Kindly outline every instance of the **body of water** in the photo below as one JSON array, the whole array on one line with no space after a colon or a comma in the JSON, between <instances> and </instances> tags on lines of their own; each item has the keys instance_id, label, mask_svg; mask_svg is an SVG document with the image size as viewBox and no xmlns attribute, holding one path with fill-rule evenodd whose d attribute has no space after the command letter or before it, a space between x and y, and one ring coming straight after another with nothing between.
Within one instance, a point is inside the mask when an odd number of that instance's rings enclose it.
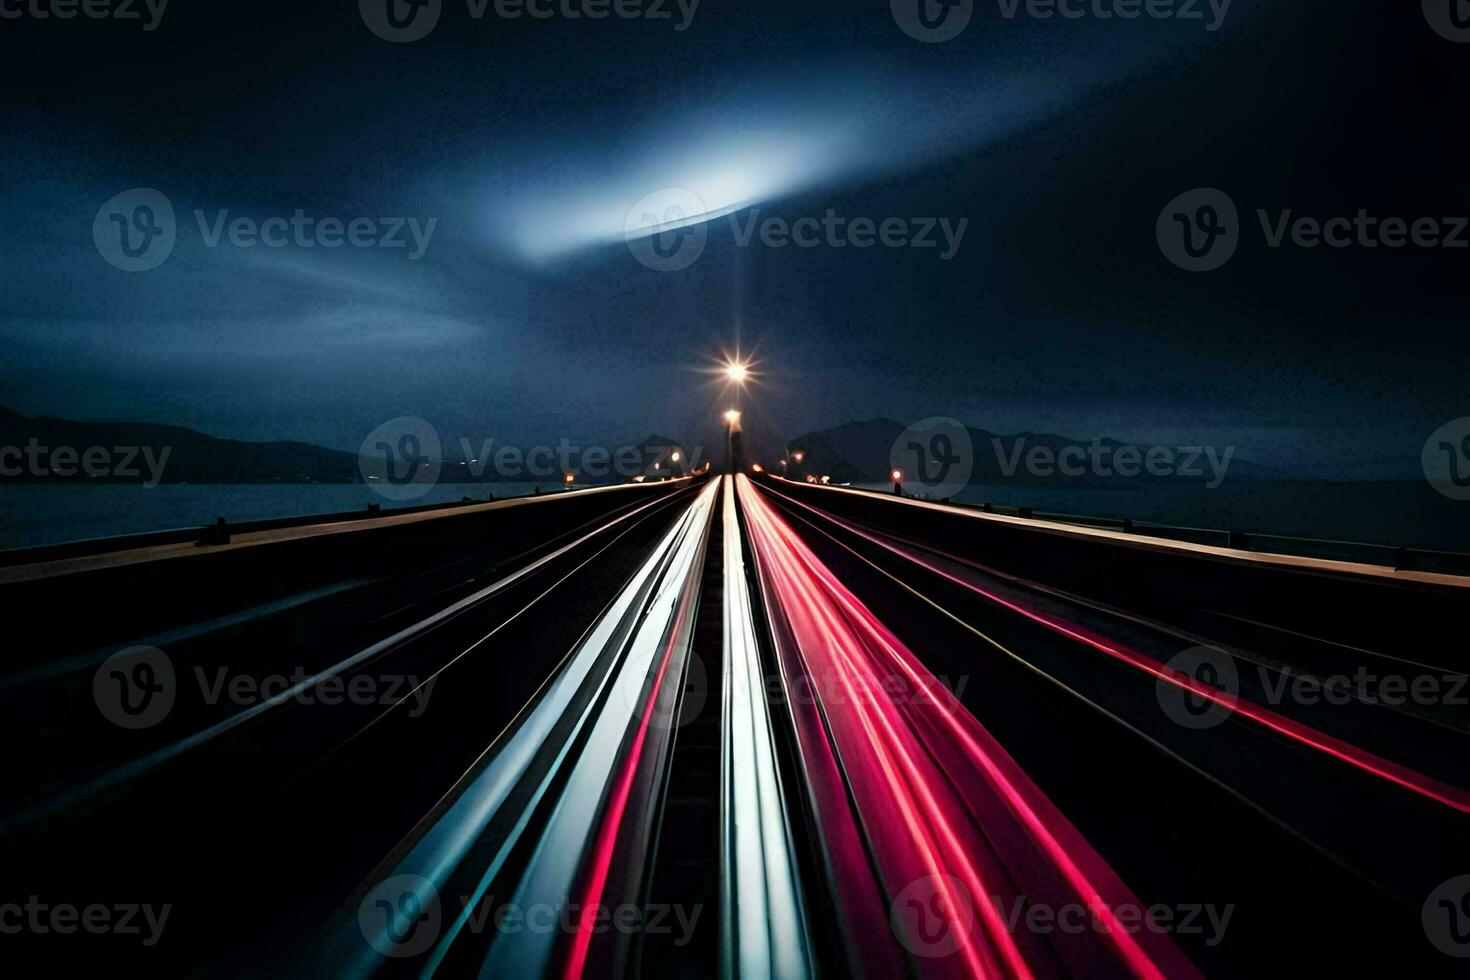
<instances>
[{"instance_id":1,"label":"body of water","mask_svg":"<svg viewBox=\"0 0 1470 980\"><path fill-rule=\"evenodd\" d=\"M0 549L22 548L79 540L206 525L223 516L231 523L367 510L369 504L380 503L385 513L397 508L459 501L465 496L484 501L493 493L497 498L527 495L535 491L537 484L446 484L434 486L420 499L401 503L383 500L367 484L253 485L162 485L150 488L136 485L86 483L73 485L63 484L0 485ZM559 484L542 483L542 491L560 490Z\"/></svg>"}]
</instances>

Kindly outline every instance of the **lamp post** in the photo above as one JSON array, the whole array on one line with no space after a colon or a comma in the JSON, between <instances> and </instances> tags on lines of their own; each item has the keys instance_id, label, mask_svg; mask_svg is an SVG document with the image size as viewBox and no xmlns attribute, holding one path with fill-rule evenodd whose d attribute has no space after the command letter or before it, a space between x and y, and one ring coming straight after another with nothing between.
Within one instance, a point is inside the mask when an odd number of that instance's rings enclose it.
<instances>
[{"instance_id":1,"label":"lamp post","mask_svg":"<svg viewBox=\"0 0 1470 980\"><path fill-rule=\"evenodd\" d=\"M727 442L726 471L733 474L738 471L739 463L736 448L736 439L741 417L741 411L732 408L724 413L724 418L727 425Z\"/></svg>"}]
</instances>

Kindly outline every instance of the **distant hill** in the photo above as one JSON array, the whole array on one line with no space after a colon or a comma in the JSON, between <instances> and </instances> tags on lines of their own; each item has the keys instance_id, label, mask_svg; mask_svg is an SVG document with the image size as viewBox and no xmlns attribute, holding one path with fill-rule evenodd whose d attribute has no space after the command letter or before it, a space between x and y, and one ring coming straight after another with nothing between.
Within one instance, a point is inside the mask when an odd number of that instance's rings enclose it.
<instances>
[{"instance_id":1,"label":"distant hill","mask_svg":"<svg viewBox=\"0 0 1470 980\"><path fill-rule=\"evenodd\" d=\"M909 426L890 419L878 418L867 421L845 423L836 427L808 433L789 441L788 452L803 452L805 473L828 475L833 483L886 483L890 478L894 448ZM1085 476L1062 477L1054 470L1045 476L1030 472L1024 460L1040 446L1053 461L1064 450L1074 446L1090 452L1093 438L1069 438L1053 434L1027 432L1007 435L966 427L974 455L970 485L1018 484L1053 484L1064 478L1075 485L1126 486L1145 484L1160 479L1178 480L1179 476L1161 477L1149 475L1144 467L1138 477L1102 476L1089 471ZM1227 467L1230 479L1280 479L1282 474L1272 468L1244 461L1232 454ZM1107 460L1130 444L1102 436L1096 440ZM1201 470L1200 480L1212 479L1211 460L1202 454L1189 468ZM1183 470L1187 454L1178 454L1175 463ZM1148 447L1134 447L1141 455Z\"/></svg>"},{"instance_id":2,"label":"distant hill","mask_svg":"<svg viewBox=\"0 0 1470 980\"><path fill-rule=\"evenodd\" d=\"M183 427L151 423L71 421L46 417L26 417L0 407L0 447L14 447L24 451L33 444L47 451L34 457L45 461L39 468L27 461L20 465L20 475L5 474L5 480L15 482L71 482L88 478L81 463L87 451L96 448L107 451L106 476L89 477L114 482L151 482L155 473L161 483L249 484L262 483L362 483L356 455L299 442L246 442L217 438ZM70 455L55 456L54 449L74 450L79 460L69 463ZM0 460L8 470L17 465L13 458ZM54 469L78 471L69 476Z\"/></svg>"},{"instance_id":3,"label":"distant hill","mask_svg":"<svg viewBox=\"0 0 1470 980\"><path fill-rule=\"evenodd\" d=\"M0 479L14 483L76 482L82 480L131 483L204 484L360 484L364 482L357 454L294 441L250 442L216 438L184 427L152 423L72 421L46 417L28 417L0 407ZM497 472L494 466L468 466L457 441L446 444L440 480L453 483L560 482L561 473L556 456L547 457L542 472ZM681 440L654 434L638 444L641 471L653 477L685 472L702 460L692 461ZM632 475L614 472L613 463L605 464L606 475L588 478L580 472L580 461L575 455L570 462L581 483L623 482ZM104 454L94 456L93 476L84 471L85 454L95 448ZM540 444L555 449L560 440L549 440ZM676 450L681 458L677 464L670 458ZM36 454L26 454L31 445L38 447ZM607 447L610 459L617 447ZM23 453L18 459L10 449Z\"/></svg>"}]
</instances>

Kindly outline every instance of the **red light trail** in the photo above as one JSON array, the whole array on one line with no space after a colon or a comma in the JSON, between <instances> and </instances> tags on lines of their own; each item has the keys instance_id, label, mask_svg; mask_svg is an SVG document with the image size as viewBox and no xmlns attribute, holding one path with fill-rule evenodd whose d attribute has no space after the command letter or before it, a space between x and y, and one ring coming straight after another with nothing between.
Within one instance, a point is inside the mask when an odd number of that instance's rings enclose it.
<instances>
[{"instance_id":1,"label":"red light trail","mask_svg":"<svg viewBox=\"0 0 1470 980\"><path fill-rule=\"evenodd\" d=\"M1148 655L1076 625L1065 623L986 589L970 579L954 574L922 556L916 549L901 546L825 512L822 516L871 542L1028 619L1260 725L1316 751L1322 752L1365 772L1461 812L1470 813L1470 792L1447 784L1220 689L1211 686ZM980 565L939 552L945 559L966 567L988 572ZM820 513L807 505L793 500L792 504Z\"/></svg>"},{"instance_id":2,"label":"red light trail","mask_svg":"<svg viewBox=\"0 0 1470 980\"><path fill-rule=\"evenodd\" d=\"M777 645L789 693L801 684L816 694L816 710L800 713L804 750L826 740L837 766L807 766L810 780L828 783L816 794L819 822L836 824L828 850L849 876L871 866L890 902L921 884L918 902L893 910L895 924L906 911L917 910L927 921L917 924L918 935L900 936L923 976L1025 976L1094 972L1101 961L1111 961L1131 975L1149 977L1198 975L1169 939L1130 931L1113 913L1118 907L1139 905L1125 885L981 724L926 672L913 653L864 606L810 550L745 477L737 481L762 579L789 629L790 643ZM1052 908L1078 904L1093 912L1098 927L1084 935L1043 935L1007 925L1002 909L1017 901ZM842 824L855 823L867 850L853 848ZM919 699L897 696L899 687L927 692ZM935 931L930 914L943 920Z\"/></svg>"}]
</instances>

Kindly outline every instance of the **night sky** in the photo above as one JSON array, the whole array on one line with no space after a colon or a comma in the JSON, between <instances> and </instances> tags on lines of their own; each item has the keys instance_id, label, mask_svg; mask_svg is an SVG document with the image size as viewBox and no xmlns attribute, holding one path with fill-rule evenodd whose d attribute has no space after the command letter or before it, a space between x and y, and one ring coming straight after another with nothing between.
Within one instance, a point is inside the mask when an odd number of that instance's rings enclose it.
<instances>
[{"instance_id":1,"label":"night sky","mask_svg":"<svg viewBox=\"0 0 1470 980\"><path fill-rule=\"evenodd\" d=\"M1430 431L1470 410L1465 391L1470 249L1268 248L1254 211L1440 219L1470 214L1466 100L1470 47L1437 37L1416 2L1237 0L1217 32L1199 22L1006 19L995 0L979 3L967 31L947 43L922 44L898 30L886 0L702 0L685 30L676 4L666 20L471 19L462 0L448 0L436 30L417 43L389 44L367 30L355 1L172 0L155 31L123 21L0 20L3 299L0 303L0 405L33 415L171 422L238 439L298 438L351 450L384 419L418 414L445 431L516 441L705 438L723 403L703 368L724 349L754 350L763 377L745 403L757 438L784 437L854 419L951 415L984 429L1239 445L1241 457L1349 477L1401 458L1411 470ZM645 269L618 233L635 201L668 185L715 189L736 219L819 216L969 219L958 253L945 262L937 249L738 246L729 217L711 221L704 255L681 272ZM423 258L392 248L206 247L194 210L215 214L438 219ZM1224 189L1240 208L1242 240L1235 258L1214 273L1185 273L1160 254L1154 223L1169 200L1197 186ZM104 262L93 242L93 220L109 197L136 186L160 190L178 212L178 244L159 269L130 275Z\"/></svg>"}]
</instances>

